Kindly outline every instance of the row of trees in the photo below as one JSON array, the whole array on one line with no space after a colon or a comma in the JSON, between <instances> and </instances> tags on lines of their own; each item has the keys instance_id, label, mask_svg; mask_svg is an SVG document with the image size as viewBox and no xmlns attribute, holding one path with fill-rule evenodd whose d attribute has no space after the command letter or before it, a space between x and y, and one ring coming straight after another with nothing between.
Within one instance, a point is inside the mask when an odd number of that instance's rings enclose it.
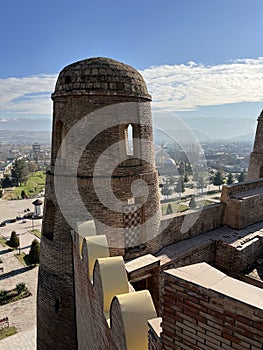
<instances>
[{"instance_id":1,"label":"row of trees","mask_svg":"<svg viewBox=\"0 0 263 350\"><path fill-rule=\"evenodd\" d=\"M229 185L233 184L236 180L232 173L229 173L225 181L221 172L217 171L212 178L209 174L200 168L195 171L193 175L193 180L196 184L197 188L203 190L208 184L210 180L214 186L219 186L219 191L221 185L225 183ZM177 181L176 178L172 176L167 179L165 183L162 187L161 193L168 198L173 192L177 193L181 193L185 192L185 183L189 181L188 175L180 176ZM245 181L245 174L243 170L238 176L237 179L238 182L242 182Z\"/></svg>"},{"instance_id":2,"label":"row of trees","mask_svg":"<svg viewBox=\"0 0 263 350\"><path fill-rule=\"evenodd\" d=\"M40 247L39 243L37 239L34 239L32 242L30 250L28 256L28 263L34 265L39 263ZM11 240L7 241L8 246L9 246L16 249L20 246L20 241L16 231L12 231L11 234L10 239Z\"/></svg>"},{"instance_id":3,"label":"row of trees","mask_svg":"<svg viewBox=\"0 0 263 350\"><path fill-rule=\"evenodd\" d=\"M22 183L26 182L28 174L31 172L35 172L38 168L36 163L34 162L28 162L24 159L16 159L13 164L11 169L11 173L10 176L6 175L1 181L1 185L4 189L5 188L13 186L21 186Z\"/></svg>"},{"instance_id":4,"label":"row of trees","mask_svg":"<svg viewBox=\"0 0 263 350\"><path fill-rule=\"evenodd\" d=\"M221 172L219 171L217 171L214 177L213 182L214 185L219 186L219 190L220 190L220 186L224 183L224 180ZM234 183L235 181L235 179L232 173L229 173L227 178L226 180L226 184L230 185ZM244 182L245 180L245 174L243 170L238 176L237 179L238 182Z\"/></svg>"}]
</instances>

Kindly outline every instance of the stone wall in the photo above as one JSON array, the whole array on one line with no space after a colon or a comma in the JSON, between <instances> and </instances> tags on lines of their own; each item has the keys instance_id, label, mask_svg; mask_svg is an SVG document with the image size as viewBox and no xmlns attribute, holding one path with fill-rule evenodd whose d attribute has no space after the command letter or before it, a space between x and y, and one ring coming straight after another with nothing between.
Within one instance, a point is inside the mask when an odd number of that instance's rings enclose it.
<instances>
[{"instance_id":1,"label":"stone wall","mask_svg":"<svg viewBox=\"0 0 263 350\"><path fill-rule=\"evenodd\" d=\"M260 210L255 210L255 208L263 208L263 180L259 179L254 181L249 181L242 183L229 186L223 186L221 197L221 202L225 204L224 219L223 223L228 226L239 229L243 228L249 225L253 224L262 220L262 215Z\"/></svg>"},{"instance_id":2,"label":"stone wall","mask_svg":"<svg viewBox=\"0 0 263 350\"><path fill-rule=\"evenodd\" d=\"M153 319L148 321L149 328L148 337L148 350L161 350L162 348L162 344L160 334L161 336L161 318L156 318L158 319Z\"/></svg>"},{"instance_id":3,"label":"stone wall","mask_svg":"<svg viewBox=\"0 0 263 350\"><path fill-rule=\"evenodd\" d=\"M83 249L82 260L80 257L78 236L76 233L73 247L74 259L76 306L76 317L77 327L78 349L81 350L86 350L88 344L93 350L106 349L118 350L112 338L111 333L103 312L103 308L101 304L99 295L103 295L103 292L98 290L99 286L94 289L93 285L88 277L88 262L85 244L83 244ZM119 330L121 333L121 328Z\"/></svg>"},{"instance_id":4,"label":"stone wall","mask_svg":"<svg viewBox=\"0 0 263 350\"><path fill-rule=\"evenodd\" d=\"M220 227L222 225L224 208L224 204L214 204L198 209L194 210L190 210L186 212L175 215L168 215L162 218L160 224L160 232L158 236L152 240L148 242L147 248L147 252L154 254L162 249L162 248L174 243L203 233L204 232L210 231Z\"/></svg>"},{"instance_id":5,"label":"stone wall","mask_svg":"<svg viewBox=\"0 0 263 350\"><path fill-rule=\"evenodd\" d=\"M181 269L166 271L164 278L164 284L162 326L161 340L163 345L162 349L206 350L237 349L241 350L248 349L261 350L263 333L262 328L263 317L262 302L262 290L226 276L219 272L209 270L198 276L190 267L186 270ZM225 279L225 292L222 292L223 289L221 279ZM250 292L249 296L242 298L242 287L245 294ZM150 342L154 343L153 337L150 332ZM252 295L257 295L259 298L252 298ZM234 293L230 290L234 288ZM236 297L239 293L240 298Z\"/></svg>"},{"instance_id":6,"label":"stone wall","mask_svg":"<svg viewBox=\"0 0 263 350\"><path fill-rule=\"evenodd\" d=\"M262 234L260 231L259 235L247 240L244 244L236 246L234 243L234 245L228 244L222 241L216 241L215 260L215 266L222 271L232 276L238 276L246 271L249 266L256 262L255 261L263 256L263 241Z\"/></svg>"}]
</instances>

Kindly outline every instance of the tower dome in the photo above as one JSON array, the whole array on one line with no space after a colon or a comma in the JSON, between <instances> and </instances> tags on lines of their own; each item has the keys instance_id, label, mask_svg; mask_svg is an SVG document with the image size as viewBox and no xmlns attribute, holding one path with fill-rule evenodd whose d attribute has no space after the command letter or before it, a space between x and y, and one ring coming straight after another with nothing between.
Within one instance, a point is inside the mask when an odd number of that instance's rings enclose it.
<instances>
[{"instance_id":1,"label":"tower dome","mask_svg":"<svg viewBox=\"0 0 263 350\"><path fill-rule=\"evenodd\" d=\"M87 95L119 95L139 97L151 100L151 97L148 92L143 78L139 72L130 66L112 59L107 58L97 57L82 60L67 66L61 71L58 78L53 96L82 94Z\"/></svg>"}]
</instances>

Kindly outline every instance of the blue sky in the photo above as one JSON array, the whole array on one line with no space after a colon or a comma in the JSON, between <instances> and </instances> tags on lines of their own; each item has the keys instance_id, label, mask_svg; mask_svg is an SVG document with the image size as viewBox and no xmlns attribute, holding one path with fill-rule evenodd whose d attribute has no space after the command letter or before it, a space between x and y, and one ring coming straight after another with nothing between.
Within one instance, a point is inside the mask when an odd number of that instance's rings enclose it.
<instances>
[{"instance_id":1,"label":"blue sky","mask_svg":"<svg viewBox=\"0 0 263 350\"><path fill-rule=\"evenodd\" d=\"M263 105L263 55L262 48L263 26L263 0L257 0L157 0L110 1L64 0L11 0L1 3L0 24L1 35L0 40L1 54L0 77L0 118L31 118L44 117L51 118L51 105L50 96L58 73L65 65L88 57L99 56L109 57L131 65L140 70L146 81L153 98L153 108L160 108L184 117L241 118L250 118L252 130Z\"/></svg>"}]
</instances>

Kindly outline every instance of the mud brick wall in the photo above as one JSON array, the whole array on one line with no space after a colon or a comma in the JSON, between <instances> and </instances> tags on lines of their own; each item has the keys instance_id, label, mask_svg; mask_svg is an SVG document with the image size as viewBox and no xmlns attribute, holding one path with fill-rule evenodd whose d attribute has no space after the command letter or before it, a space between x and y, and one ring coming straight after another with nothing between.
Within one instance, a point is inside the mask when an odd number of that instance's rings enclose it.
<instances>
[{"instance_id":1,"label":"mud brick wall","mask_svg":"<svg viewBox=\"0 0 263 350\"><path fill-rule=\"evenodd\" d=\"M240 193L241 193L263 187L263 179L254 179L256 180L251 180L240 183L235 184L231 185L223 185L222 190L221 198L226 198L232 195L234 195Z\"/></svg>"},{"instance_id":2,"label":"mud brick wall","mask_svg":"<svg viewBox=\"0 0 263 350\"><path fill-rule=\"evenodd\" d=\"M222 190L221 199L222 203L226 204L224 215L224 224L231 227L235 228L240 229L260 221L262 220L262 213L260 209L258 209L263 207L263 180L261 179L252 181L248 181L238 184L228 186L224 185Z\"/></svg>"},{"instance_id":3,"label":"mud brick wall","mask_svg":"<svg viewBox=\"0 0 263 350\"><path fill-rule=\"evenodd\" d=\"M84 244L83 259L80 258L79 249L78 235L75 235L75 241L73 245L74 260L75 282L76 313L78 347L79 350L83 350L90 349L94 350L107 349L118 350L112 338L111 331L104 316L99 296L97 295L103 293L98 291L99 285L95 289L88 277L88 269L87 252ZM115 327L116 328L119 320L116 320ZM120 334L121 332L121 326L120 328Z\"/></svg>"},{"instance_id":4,"label":"mud brick wall","mask_svg":"<svg viewBox=\"0 0 263 350\"><path fill-rule=\"evenodd\" d=\"M213 204L215 205L206 206L199 210L193 210L186 213L181 213L175 216L170 215L166 217L161 219L160 228L160 234L153 240L148 243L148 246L151 247L151 250L157 252L162 248L169 245L193 236L199 235L200 233L209 231L218 228L222 225L224 208L224 205L220 204Z\"/></svg>"},{"instance_id":5,"label":"mud brick wall","mask_svg":"<svg viewBox=\"0 0 263 350\"><path fill-rule=\"evenodd\" d=\"M249 241L242 246L236 247L221 241L216 241L215 260L214 266L226 273L232 276L237 276L245 271L250 264L252 264L263 255L263 237L255 237Z\"/></svg>"},{"instance_id":6,"label":"mud brick wall","mask_svg":"<svg viewBox=\"0 0 263 350\"><path fill-rule=\"evenodd\" d=\"M177 278L169 273L165 273L163 302L164 306L162 318L162 330L161 337L164 350L176 349L181 350L220 350L224 349L228 350L232 349L243 350L245 349L262 350L263 328L263 310L257 307L246 304L230 297L211 290L194 283Z\"/></svg>"}]
</instances>

